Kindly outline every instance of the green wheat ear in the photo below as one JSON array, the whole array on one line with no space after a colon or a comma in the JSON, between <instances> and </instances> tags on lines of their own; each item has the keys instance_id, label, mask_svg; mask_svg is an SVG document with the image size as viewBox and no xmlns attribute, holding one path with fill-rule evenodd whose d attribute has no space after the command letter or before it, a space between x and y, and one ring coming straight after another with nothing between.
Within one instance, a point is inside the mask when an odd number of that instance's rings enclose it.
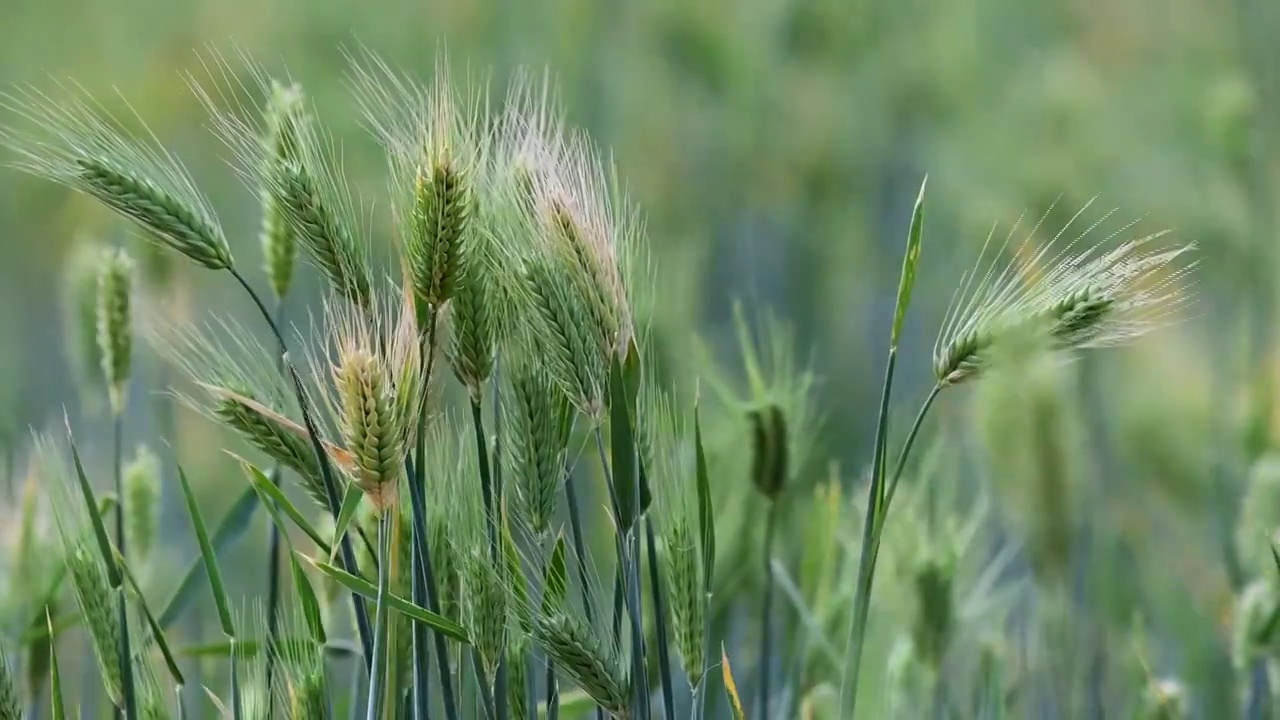
<instances>
[{"instance_id":1,"label":"green wheat ear","mask_svg":"<svg viewBox=\"0 0 1280 720\"><path fill-rule=\"evenodd\" d=\"M262 183L260 192L263 215L261 237L266 271L276 298L282 298L287 294L292 278L297 241L295 229L290 223L282 206L284 199L272 191L286 182L289 163L297 161L299 127L307 122L306 111L300 87L295 84L287 86L273 80L271 84L271 93L265 114L265 130L262 174L272 178Z\"/></svg>"},{"instance_id":2,"label":"green wheat ear","mask_svg":"<svg viewBox=\"0 0 1280 720\"><path fill-rule=\"evenodd\" d=\"M0 126L0 142L20 156L15 167L90 195L120 215L137 223L152 241L179 252L210 270L232 267L231 252L212 209L180 162L161 146L144 124L142 138L131 137L123 123L104 106L81 89L58 83L55 88L57 98L28 85L0 95L0 103L29 127Z\"/></svg>"},{"instance_id":3,"label":"green wheat ear","mask_svg":"<svg viewBox=\"0 0 1280 720\"><path fill-rule=\"evenodd\" d=\"M102 362L102 369L108 385L113 411L117 414L122 412L130 369L132 349L131 297L134 269L133 261L121 250L107 250L102 257L98 279L97 326L97 339Z\"/></svg>"},{"instance_id":4,"label":"green wheat ear","mask_svg":"<svg viewBox=\"0 0 1280 720\"><path fill-rule=\"evenodd\" d=\"M127 501L128 514L126 518L127 545L130 551L130 565L136 568L148 568L155 544L160 506L160 460L145 446L139 446L134 457L123 471L123 486Z\"/></svg>"},{"instance_id":5,"label":"green wheat ear","mask_svg":"<svg viewBox=\"0 0 1280 720\"><path fill-rule=\"evenodd\" d=\"M359 234L362 220L355 200L345 180L338 146L299 98L288 98L285 114L288 130L274 147L263 140L271 128L260 128L259 97L273 97L273 81L263 68L245 55L235 64L214 53L207 79L189 78L192 89L211 115L213 131L231 150L233 167L250 190L270 199L272 212L291 229L294 239L329 282L332 290L360 307L370 307L373 273L367 249Z\"/></svg>"},{"instance_id":6,"label":"green wheat ear","mask_svg":"<svg viewBox=\"0 0 1280 720\"><path fill-rule=\"evenodd\" d=\"M478 401L492 372L497 348L497 315L503 311L496 299L495 288L507 280L496 269L495 261L490 257L488 242L479 240L466 246L462 260L462 269L456 283L456 290L449 308L451 335L448 356L456 376L467 387L472 398Z\"/></svg>"},{"instance_id":7,"label":"green wheat ear","mask_svg":"<svg viewBox=\"0 0 1280 720\"><path fill-rule=\"evenodd\" d=\"M390 170L392 204L398 226L401 246L411 285L418 301L437 311L458 293L464 254L475 232L479 187L487 158L481 112L482 87L464 84L462 91L457 90L445 55L438 55L434 77L429 87L392 68L374 54L365 50L350 58L350 79L367 126L385 149Z\"/></svg>"},{"instance_id":8,"label":"green wheat ear","mask_svg":"<svg viewBox=\"0 0 1280 720\"><path fill-rule=\"evenodd\" d=\"M507 451L504 459L508 463L521 516L538 538L545 538L549 533L567 468L568 446L574 418L568 396L541 365L530 358L517 354L506 365L507 388L503 405L507 421L506 427Z\"/></svg>"}]
</instances>

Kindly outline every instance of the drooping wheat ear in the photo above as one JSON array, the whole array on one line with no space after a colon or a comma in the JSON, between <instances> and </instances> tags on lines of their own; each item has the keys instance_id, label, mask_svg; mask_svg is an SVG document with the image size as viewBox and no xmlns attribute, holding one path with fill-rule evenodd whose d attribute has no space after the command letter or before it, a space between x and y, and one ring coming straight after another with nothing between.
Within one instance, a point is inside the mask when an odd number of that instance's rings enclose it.
<instances>
[{"instance_id":1,"label":"drooping wheat ear","mask_svg":"<svg viewBox=\"0 0 1280 720\"><path fill-rule=\"evenodd\" d=\"M626 663L617 650L602 642L593 629L580 619L563 612L535 615L531 627L532 637L558 667L598 704L617 718L628 717L631 697L631 679L628 674Z\"/></svg>"},{"instance_id":2,"label":"drooping wheat ear","mask_svg":"<svg viewBox=\"0 0 1280 720\"><path fill-rule=\"evenodd\" d=\"M520 513L538 538L545 538L551 527L551 522L557 506L558 495L567 471L568 446L574 418L568 397L543 366L527 355L515 354L505 366L509 389L505 392L506 434L506 455Z\"/></svg>"},{"instance_id":3,"label":"drooping wheat ear","mask_svg":"<svg viewBox=\"0 0 1280 720\"><path fill-rule=\"evenodd\" d=\"M104 382L102 371L102 358L97 339L97 316L98 272L101 265L102 248L92 241L80 239L75 245L67 262L64 283L63 305L64 321L72 367L80 389L87 399L98 399Z\"/></svg>"},{"instance_id":4,"label":"drooping wheat ear","mask_svg":"<svg viewBox=\"0 0 1280 720\"><path fill-rule=\"evenodd\" d=\"M1042 247L1033 247L1035 236L1052 206L1015 249L1009 246L1021 223L1015 223L1002 244L987 258L996 229L987 236L975 267L963 276L934 348L934 374L940 384L953 385L977 377L990 361L991 347L1011 336L1033 332L1044 337L1055 351L1064 352L1123 344L1174 320L1176 313L1191 300L1181 286L1198 263L1186 259L1193 246L1158 247L1156 243L1171 232L1167 230L1116 243L1115 239L1131 231L1138 221L1126 223L1094 244L1082 244L1117 211L1111 210L1076 234L1072 228L1093 203L1091 199ZM1003 258L1010 248L1015 257Z\"/></svg>"},{"instance_id":5,"label":"drooping wheat ear","mask_svg":"<svg viewBox=\"0 0 1280 720\"><path fill-rule=\"evenodd\" d=\"M160 507L160 460L145 446L139 446L133 458L124 470L123 485L127 498L126 537L130 555L130 565L136 569L148 567L155 543Z\"/></svg>"},{"instance_id":6,"label":"drooping wheat ear","mask_svg":"<svg viewBox=\"0 0 1280 720\"><path fill-rule=\"evenodd\" d=\"M694 453L688 426L667 393L648 375L642 383L639 412L640 424L639 444L653 496L653 511L650 516L660 532L664 552L659 558L665 578L672 621L674 644L691 687L698 687L704 672L707 625L706 599L709 588L702 564L702 539L698 530L696 474Z\"/></svg>"},{"instance_id":7,"label":"drooping wheat ear","mask_svg":"<svg viewBox=\"0 0 1280 720\"><path fill-rule=\"evenodd\" d=\"M393 69L371 52L363 49L350 58L350 79L367 126L385 149L390 168L392 205L399 225L400 239L416 298L436 310L453 297L462 271L462 257L475 225L477 186L486 159L482 109L483 86L467 81L458 91L445 54L439 53L431 87L424 87L414 79Z\"/></svg>"},{"instance_id":8,"label":"drooping wheat ear","mask_svg":"<svg viewBox=\"0 0 1280 720\"><path fill-rule=\"evenodd\" d=\"M372 297L366 309L330 302L325 311L326 334L334 347L328 358L313 359L312 365L330 377L332 388L326 399L337 421L346 449L352 458L351 478L369 497L379 512L392 508L398 497L397 491L410 431L414 426L423 388L420 349L411 309L401 306L399 289L393 288L389 292Z\"/></svg>"},{"instance_id":9,"label":"drooping wheat ear","mask_svg":"<svg viewBox=\"0 0 1280 720\"><path fill-rule=\"evenodd\" d=\"M4 645L0 644L0 720L20 720L24 717L23 710L18 691L19 684L16 677L16 670L10 660L9 655Z\"/></svg>"},{"instance_id":10,"label":"drooping wheat ear","mask_svg":"<svg viewBox=\"0 0 1280 720\"><path fill-rule=\"evenodd\" d=\"M275 180L262 183L260 192L263 215L261 237L266 271L276 298L285 297L291 282L296 252L296 232L281 206L283 198L273 191L284 181L290 164L298 158L298 126L307 123L301 89L298 84L285 85L273 80L271 84L271 94L266 108L263 162L267 165L262 170L263 174L274 176Z\"/></svg>"},{"instance_id":11,"label":"drooping wheat ear","mask_svg":"<svg viewBox=\"0 0 1280 720\"><path fill-rule=\"evenodd\" d=\"M8 124L0 127L0 142L17 154L16 168L93 196L115 212L137 223L151 240L182 253L195 262L210 269L224 269L232 266L232 256L214 212L180 162L161 146L158 139L127 104L131 125L141 126L141 137L132 137L123 122L80 86L57 82L55 97L28 85L0 94L0 106L17 116L26 128Z\"/></svg>"},{"instance_id":12,"label":"drooping wheat ear","mask_svg":"<svg viewBox=\"0 0 1280 720\"><path fill-rule=\"evenodd\" d=\"M117 414L122 412L130 370L132 347L131 298L134 268L132 261L122 250L107 250L101 256L98 280L97 313L97 335L99 350L102 360L102 370L107 382L113 411Z\"/></svg>"},{"instance_id":13,"label":"drooping wheat ear","mask_svg":"<svg viewBox=\"0 0 1280 720\"><path fill-rule=\"evenodd\" d=\"M305 491L321 507L327 509L327 496L316 459L305 430L298 419L295 396L271 362L276 353L267 349L250 333L233 322L225 321L203 327L163 320L143 325L144 335L151 346L170 364L192 380L197 389L193 394L174 393L182 402L215 422L229 428L260 451L296 472Z\"/></svg>"},{"instance_id":14,"label":"drooping wheat ear","mask_svg":"<svg viewBox=\"0 0 1280 720\"><path fill-rule=\"evenodd\" d=\"M356 234L363 220L358 205L344 179L340 149L300 98L294 102L289 115L293 144L283 156L274 154L264 141L257 98L270 96L273 88L270 74L253 60L242 54L234 63L215 53L206 64L206 79L189 78L192 89L211 115L213 130L230 151L232 165L252 192L269 195L280 218L292 228L294 238L326 277L335 293L362 307L369 308L373 273L367 247Z\"/></svg>"}]
</instances>

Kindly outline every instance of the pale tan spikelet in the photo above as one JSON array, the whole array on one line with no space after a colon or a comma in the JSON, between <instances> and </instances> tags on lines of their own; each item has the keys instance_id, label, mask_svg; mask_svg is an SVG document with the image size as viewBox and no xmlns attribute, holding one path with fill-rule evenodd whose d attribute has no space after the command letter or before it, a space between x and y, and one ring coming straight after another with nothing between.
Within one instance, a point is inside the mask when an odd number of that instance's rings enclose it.
<instances>
[{"instance_id":1,"label":"pale tan spikelet","mask_svg":"<svg viewBox=\"0 0 1280 720\"><path fill-rule=\"evenodd\" d=\"M149 239L181 253L208 269L224 269L233 266L230 250L214 212L181 163L163 147L132 109L128 110L143 129L142 137L133 137L119 118L80 86L68 83L55 83L56 97L28 85L0 95L0 104L30 127L0 126L0 142L18 154L17 168L92 196L117 213L139 224Z\"/></svg>"}]
</instances>

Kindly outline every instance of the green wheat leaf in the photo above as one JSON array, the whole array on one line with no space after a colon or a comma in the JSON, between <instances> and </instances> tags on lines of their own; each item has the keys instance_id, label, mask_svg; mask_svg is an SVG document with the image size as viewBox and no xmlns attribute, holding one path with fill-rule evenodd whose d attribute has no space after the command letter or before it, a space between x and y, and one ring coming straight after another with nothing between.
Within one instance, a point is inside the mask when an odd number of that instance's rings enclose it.
<instances>
[{"instance_id":1,"label":"green wheat leaf","mask_svg":"<svg viewBox=\"0 0 1280 720\"><path fill-rule=\"evenodd\" d=\"M243 460L242 465L249 477L252 487L262 498L263 503L267 508L282 531L286 529L277 511L283 511L296 526L328 554L330 546L307 519L287 497L281 489L274 483L257 467Z\"/></svg>"},{"instance_id":2,"label":"green wheat leaf","mask_svg":"<svg viewBox=\"0 0 1280 720\"><path fill-rule=\"evenodd\" d=\"M714 515L707 462L703 444L698 405L695 403L694 423L696 476L700 530L702 541L702 555L703 577L707 587L711 587L716 550Z\"/></svg>"},{"instance_id":3,"label":"green wheat leaf","mask_svg":"<svg viewBox=\"0 0 1280 720\"><path fill-rule=\"evenodd\" d=\"M470 639L465 629L442 616L431 612L393 593L388 593L386 597L387 606L408 617L424 624L433 630L466 644L470 645ZM305 560L349 590L370 600L376 600L378 593L376 585L346 572L334 566L302 556Z\"/></svg>"},{"instance_id":4,"label":"green wheat leaf","mask_svg":"<svg viewBox=\"0 0 1280 720\"><path fill-rule=\"evenodd\" d=\"M179 464L178 471L180 483L198 542L223 632L229 637L235 638L235 631L230 608L230 602L227 596L217 561L216 553L209 537L201 512L184 471Z\"/></svg>"},{"instance_id":5,"label":"green wheat leaf","mask_svg":"<svg viewBox=\"0 0 1280 720\"><path fill-rule=\"evenodd\" d=\"M246 532L258 503L258 498L252 488L245 490L228 511L214 531L212 543L216 553L223 553ZM203 570L203 558L197 557L189 565L176 589L158 617L160 628L169 629L194 598L199 578Z\"/></svg>"},{"instance_id":6,"label":"green wheat leaf","mask_svg":"<svg viewBox=\"0 0 1280 720\"><path fill-rule=\"evenodd\" d=\"M346 533L363 497L363 493L353 484L347 486L335 526L333 540L333 548L337 547ZM335 548L329 555L331 563L334 558Z\"/></svg>"}]
</instances>

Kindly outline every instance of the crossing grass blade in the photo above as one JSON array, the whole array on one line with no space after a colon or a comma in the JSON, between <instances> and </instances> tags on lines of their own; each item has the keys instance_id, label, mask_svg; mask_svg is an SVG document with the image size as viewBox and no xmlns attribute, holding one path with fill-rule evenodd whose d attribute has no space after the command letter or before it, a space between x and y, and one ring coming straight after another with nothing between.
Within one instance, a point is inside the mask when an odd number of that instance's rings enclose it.
<instances>
[{"instance_id":1,"label":"crossing grass blade","mask_svg":"<svg viewBox=\"0 0 1280 720\"><path fill-rule=\"evenodd\" d=\"M235 629L228 599L214 548L211 542L198 504L182 466L177 466L180 483L199 546L222 629L229 638L235 638Z\"/></svg>"},{"instance_id":2,"label":"crossing grass blade","mask_svg":"<svg viewBox=\"0 0 1280 720\"><path fill-rule=\"evenodd\" d=\"M253 490L257 493L279 527L284 530L283 520L277 515L281 510L310 539L328 555L330 551L330 546L301 511L293 504L276 484L271 482L267 475L260 469L248 462L242 460L242 465L249 478Z\"/></svg>"},{"instance_id":3,"label":"crossing grass blade","mask_svg":"<svg viewBox=\"0 0 1280 720\"><path fill-rule=\"evenodd\" d=\"M74 439L69 442L79 488L84 499L94 536L106 570L108 580L112 589L120 588L122 581L120 570L115 561L115 555L99 508L99 504L95 499L92 488L86 476Z\"/></svg>"},{"instance_id":4,"label":"crossing grass blade","mask_svg":"<svg viewBox=\"0 0 1280 720\"><path fill-rule=\"evenodd\" d=\"M223 553L242 537L250 526L252 518L258 504L258 497L252 488L246 488L225 515L213 532L212 543L215 553ZM169 629L194 598L200 575L203 569L203 557L196 557L184 573L180 582L156 620L162 629Z\"/></svg>"},{"instance_id":5,"label":"crossing grass blade","mask_svg":"<svg viewBox=\"0 0 1280 720\"><path fill-rule=\"evenodd\" d=\"M313 639L318 643L322 645L327 642L326 633L324 629L321 608L313 587L294 554L290 552L290 560L291 572L305 624Z\"/></svg>"},{"instance_id":6,"label":"crossing grass blade","mask_svg":"<svg viewBox=\"0 0 1280 720\"><path fill-rule=\"evenodd\" d=\"M386 606L416 621L425 624L431 629L467 645L471 644L470 638L464 628L442 616L431 612L393 593L386 593ZM378 590L376 585L327 563L321 562L302 556L308 562L325 574L352 592L367 599L376 601Z\"/></svg>"},{"instance_id":7,"label":"crossing grass blade","mask_svg":"<svg viewBox=\"0 0 1280 720\"><path fill-rule=\"evenodd\" d=\"M363 493L353 484L347 486L334 529L333 544L335 549L346 533L362 499ZM334 562L336 550L332 550L329 554L330 562Z\"/></svg>"},{"instance_id":8,"label":"crossing grass blade","mask_svg":"<svg viewBox=\"0 0 1280 720\"><path fill-rule=\"evenodd\" d=\"M163 630L151 610L146 600L141 587L129 569L125 559L117 554L117 558L123 571L124 578L133 589L139 605L151 631L152 637L161 653L170 674L176 684L182 686L186 684L185 679L179 668L164 634Z\"/></svg>"}]
</instances>

